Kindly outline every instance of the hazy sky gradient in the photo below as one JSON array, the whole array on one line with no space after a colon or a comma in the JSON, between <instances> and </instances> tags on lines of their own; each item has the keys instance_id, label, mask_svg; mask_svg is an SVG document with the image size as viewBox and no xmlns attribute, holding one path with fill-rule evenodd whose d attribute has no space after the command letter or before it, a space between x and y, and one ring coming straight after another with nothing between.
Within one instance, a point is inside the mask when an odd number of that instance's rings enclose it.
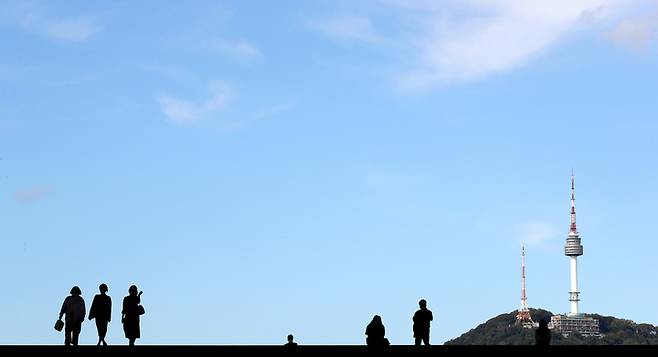
<instances>
[{"instance_id":1,"label":"hazy sky gradient","mask_svg":"<svg viewBox=\"0 0 658 357\"><path fill-rule=\"evenodd\" d=\"M141 344L282 344L291 332L301 344L363 344L365 327L375 313L381 316L392 344L413 344L411 317L422 297L436 316L431 331L434 344L454 338L494 316L518 308L520 301L520 241L527 241L528 305L561 313L568 312L569 264L562 251L569 224L570 171L575 168L578 224L585 250L579 265L582 310L658 324L655 277L658 125L658 4L650 1L619 0L511 1L380 1L234 1L195 1L193 5L170 1L0 1L0 217L1 343L61 344L64 336L52 329L62 303L73 284L81 287L88 308L100 282L108 283L114 306L107 342L126 344L120 322L120 303L132 283L144 291ZM80 343L96 343L95 324L84 322Z\"/></svg>"}]
</instances>

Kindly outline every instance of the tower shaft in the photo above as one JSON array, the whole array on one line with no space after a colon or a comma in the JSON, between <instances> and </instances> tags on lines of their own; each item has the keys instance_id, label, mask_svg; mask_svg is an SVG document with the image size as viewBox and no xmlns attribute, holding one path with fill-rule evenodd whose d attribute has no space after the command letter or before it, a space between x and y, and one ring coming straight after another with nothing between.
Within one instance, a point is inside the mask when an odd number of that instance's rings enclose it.
<instances>
[{"instance_id":1,"label":"tower shaft","mask_svg":"<svg viewBox=\"0 0 658 357\"><path fill-rule=\"evenodd\" d=\"M569 297L570 303L570 315L579 315L579 309L578 305L579 299L577 265L577 257L573 255L570 259L570 299Z\"/></svg>"}]
</instances>

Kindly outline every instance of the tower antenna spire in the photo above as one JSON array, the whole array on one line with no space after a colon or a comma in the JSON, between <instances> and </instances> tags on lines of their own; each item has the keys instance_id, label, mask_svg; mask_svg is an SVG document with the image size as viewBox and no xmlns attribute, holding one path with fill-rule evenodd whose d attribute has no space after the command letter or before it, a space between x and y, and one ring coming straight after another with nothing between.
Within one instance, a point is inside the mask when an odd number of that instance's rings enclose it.
<instances>
[{"instance_id":1,"label":"tower antenna spire","mask_svg":"<svg viewBox=\"0 0 658 357\"><path fill-rule=\"evenodd\" d=\"M575 178L574 173L572 167L571 184L571 210L570 214L571 218L570 227L570 232L577 232L576 220L575 201Z\"/></svg>"}]
</instances>

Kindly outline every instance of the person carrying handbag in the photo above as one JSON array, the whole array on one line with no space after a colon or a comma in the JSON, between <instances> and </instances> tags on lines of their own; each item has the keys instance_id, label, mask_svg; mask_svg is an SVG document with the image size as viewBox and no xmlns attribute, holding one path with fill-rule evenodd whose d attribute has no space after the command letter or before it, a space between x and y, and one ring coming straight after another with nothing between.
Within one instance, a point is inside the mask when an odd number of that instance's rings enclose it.
<instances>
[{"instance_id":1,"label":"person carrying handbag","mask_svg":"<svg viewBox=\"0 0 658 357\"><path fill-rule=\"evenodd\" d=\"M61 321L63 316L66 315L65 320L65 345L72 345L77 346L82 323L85 319L86 311L84 299L81 296L81 291L79 287L75 286L70 291L70 296L66 297L61 308L58 321ZM55 328L61 330L61 323L56 323Z\"/></svg>"},{"instance_id":2,"label":"person carrying handbag","mask_svg":"<svg viewBox=\"0 0 658 357\"><path fill-rule=\"evenodd\" d=\"M140 338L140 315L145 314L144 309L141 305L141 296L143 292L138 290L136 286L132 285L129 289L129 295L123 298L122 321L125 336L129 341L129 346L134 346L136 338Z\"/></svg>"}]
</instances>

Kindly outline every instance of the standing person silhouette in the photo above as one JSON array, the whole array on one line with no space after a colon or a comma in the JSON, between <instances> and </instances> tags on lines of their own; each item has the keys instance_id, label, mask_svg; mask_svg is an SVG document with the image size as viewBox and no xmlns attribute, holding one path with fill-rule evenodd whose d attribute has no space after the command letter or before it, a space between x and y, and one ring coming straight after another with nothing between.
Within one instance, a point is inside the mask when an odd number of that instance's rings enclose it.
<instances>
[{"instance_id":1,"label":"standing person silhouette","mask_svg":"<svg viewBox=\"0 0 658 357\"><path fill-rule=\"evenodd\" d=\"M551 332L549 328L548 327L548 323L546 319L541 319L538 325L538 329L535 331L536 345L541 345L545 346L550 345L551 337Z\"/></svg>"},{"instance_id":2,"label":"standing person silhouette","mask_svg":"<svg viewBox=\"0 0 658 357\"><path fill-rule=\"evenodd\" d=\"M430 329L430 322L434 319L431 311L427 309L427 303L425 299L421 299L419 302L420 309L414 314L413 319L413 328L415 340L415 345L420 346L422 341L425 345L429 345Z\"/></svg>"},{"instance_id":3,"label":"standing person silhouette","mask_svg":"<svg viewBox=\"0 0 658 357\"><path fill-rule=\"evenodd\" d=\"M136 338L140 338L140 315L144 313L144 311L140 304L141 300L142 291L138 292L137 286L133 285L129 287L129 295L123 298L122 320L125 337L129 339L129 345L134 346Z\"/></svg>"},{"instance_id":4,"label":"standing person silhouette","mask_svg":"<svg viewBox=\"0 0 658 357\"><path fill-rule=\"evenodd\" d=\"M99 286L100 294L95 295L89 313L89 320L95 319L99 338L97 345L107 346L105 339L107 332L108 323L111 321L111 306L112 304L110 296L105 294L109 291L107 285L103 283Z\"/></svg>"},{"instance_id":5,"label":"standing person silhouette","mask_svg":"<svg viewBox=\"0 0 658 357\"><path fill-rule=\"evenodd\" d=\"M65 298L59 316L60 321L65 313L65 345L68 346L72 344L77 347L82 323L85 319L86 311L84 300L81 296L81 291L78 286L74 286L70 291L71 295Z\"/></svg>"}]
</instances>

